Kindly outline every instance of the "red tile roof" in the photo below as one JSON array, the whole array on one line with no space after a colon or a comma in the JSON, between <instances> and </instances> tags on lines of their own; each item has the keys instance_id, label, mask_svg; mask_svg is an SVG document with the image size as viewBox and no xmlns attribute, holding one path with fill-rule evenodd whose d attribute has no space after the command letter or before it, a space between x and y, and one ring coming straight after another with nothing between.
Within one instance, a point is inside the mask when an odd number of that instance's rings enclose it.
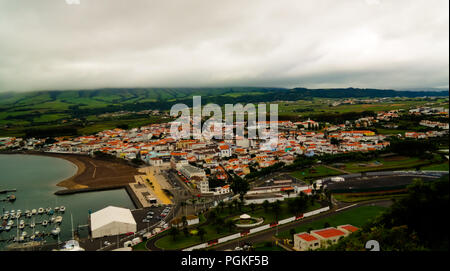
<instances>
[{"instance_id":1,"label":"red tile roof","mask_svg":"<svg viewBox=\"0 0 450 271\"><path fill-rule=\"evenodd\" d=\"M302 239L308 242L317 240L317 238L307 233L302 233L304 234L298 234L297 236Z\"/></svg>"},{"instance_id":2,"label":"red tile roof","mask_svg":"<svg viewBox=\"0 0 450 271\"><path fill-rule=\"evenodd\" d=\"M321 236L325 238L329 238L339 236L345 235L346 234L342 231L334 228L327 228L322 230L314 231L314 233Z\"/></svg>"},{"instance_id":3,"label":"red tile roof","mask_svg":"<svg viewBox=\"0 0 450 271\"><path fill-rule=\"evenodd\" d=\"M346 230L352 232L354 232L360 229L356 227L351 225L344 225L339 227L342 228Z\"/></svg>"}]
</instances>

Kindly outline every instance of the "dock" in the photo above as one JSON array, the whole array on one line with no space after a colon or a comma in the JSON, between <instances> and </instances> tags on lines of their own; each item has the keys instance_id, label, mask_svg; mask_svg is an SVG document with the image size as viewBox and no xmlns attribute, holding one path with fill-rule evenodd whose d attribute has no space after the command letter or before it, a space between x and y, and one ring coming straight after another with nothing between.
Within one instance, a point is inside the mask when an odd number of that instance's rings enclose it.
<instances>
[{"instance_id":1,"label":"dock","mask_svg":"<svg viewBox=\"0 0 450 271\"><path fill-rule=\"evenodd\" d=\"M15 192L18 190L16 189L3 189L5 190L0 190L0 194L2 194L11 192Z\"/></svg>"}]
</instances>

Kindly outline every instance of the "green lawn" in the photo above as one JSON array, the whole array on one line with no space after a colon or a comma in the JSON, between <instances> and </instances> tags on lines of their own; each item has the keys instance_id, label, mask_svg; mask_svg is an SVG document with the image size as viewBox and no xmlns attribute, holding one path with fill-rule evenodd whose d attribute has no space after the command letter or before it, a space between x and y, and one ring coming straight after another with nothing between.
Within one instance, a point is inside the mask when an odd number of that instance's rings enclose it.
<instances>
[{"instance_id":1,"label":"green lawn","mask_svg":"<svg viewBox=\"0 0 450 271\"><path fill-rule=\"evenodd\" d=\"M328 176L340 175L342 173L336 170L331 169L324 166L318 166L314 167L315 172L314 173L312 168L303 170L296 171L290 174L294 177L298 179L303 180L307 178L318 178Z\"/></svg>"},{"instance_id":2,"label":"green lawn","mask_svg":"<svg viewBox=\"0 0 450 271\"><path fill-rule=\"evenodd\" d=\"M306 232L310 229L314 230L324 228L324 224L328 222L330 226L335 227L340 225L349 224L353 225L357 227L361 227L371 219L382 213L387 208L376 206L364 206L337 213L335 215L307 223L302 224L295 228L295 233ZM287 229L287 231L280 232L278 236L279 238L292 239L292 236Z\"/></svg>"},{"instance_id":3,"label":"green lawn","mask_svg":"<svg viewBox=\"0 0 450 271\"><path fill-rule=\"evenodd\" d=\"M412 168L423 165L428 163L428 161L419 158L413 157L402 157L402 159L396 160L389 160L388 158L384 159L382 158L375 160L364 162L354 162L346 163L344 170L355 173L360 172L380 170L384 170L403 169Z\"/></svg>"},{"instance_id":4,"label":"green lawn","mask_svg":"<svg viewBox=\"0 0 450 271\"><path fill-rule=\"evenodd\" d=\"M276 245L269 241L266 242L264 242L258 243L253 245L254 250L257 251L287 251L281 247Z\"/></svg>"},{"instance_id":5,"label":"green lawn","mask_svg":"<svg viewBox=\"0 0 450 271\"><path fill-rule=\"evenodd\" d=\"M433 165L431 165L421 168L423 170L430 170L445 171L449 171L449 162L445 162L445 163Z\"/></svg>"},{"instance_id":6,"label":"green lawn","mask_svg":"<svg viewBox=\"0 0 450 271\"><path fill-rule=\"evenodd\" d=\"M353 196L350 194L334 194L333 196L336 200L349 203L354 202L358 202L371 200L386 199L399 199L407 195L404 193L402 194L388 194L380 195L376 194L364 196Z\"/></svg>"},{"instance_id":7,"label":"green lawn","mask_svg":"<svg viewBox=\"0 0 450 271\"><path fill-rule=\"evenodd\" d=\"M148 251L148 248L147 250L146 245L147 241L144 241L132 247L132 250L135 251Z\"/></svg>"}]
</instances>

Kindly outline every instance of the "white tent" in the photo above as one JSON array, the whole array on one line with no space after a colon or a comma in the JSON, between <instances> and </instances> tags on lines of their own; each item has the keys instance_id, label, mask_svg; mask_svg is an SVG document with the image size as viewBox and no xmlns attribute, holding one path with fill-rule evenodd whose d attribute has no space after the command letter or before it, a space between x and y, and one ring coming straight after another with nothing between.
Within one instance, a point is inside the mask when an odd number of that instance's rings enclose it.
<instances>
[{"instance_id":1,"label":"white tent","mask_svg":"<svg viewBox=\"0 0 450 271\"><path fill-rule=\"evenodd\" d=\"M91 220L90 224L92 236L92 238L122 234L130 232L137 232L137 227L136 222L130 210L125 208L121 208L112 206L108 206L108 207L91 214Z\"/></svg>"}]
</instances>

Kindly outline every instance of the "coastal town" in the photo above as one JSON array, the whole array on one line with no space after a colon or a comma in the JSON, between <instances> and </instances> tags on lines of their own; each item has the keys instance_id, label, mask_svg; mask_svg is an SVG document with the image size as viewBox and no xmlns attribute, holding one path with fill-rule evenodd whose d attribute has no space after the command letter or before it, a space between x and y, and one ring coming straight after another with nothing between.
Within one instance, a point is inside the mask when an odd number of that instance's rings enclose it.
<instances>
[{"instance_id":1,"label":"coastal town","mask_svg":"<svg viewBox=\"0 0 450 271\"><path fill-rule=\"evenodd\" d=\"M302 121L281 120L276 122L278 129L276 144L269 144L264 140L236 136L232 139L175 139L171 137L171 122L152 124L130 129L115 128L88 135L73 137L35 138L0 138L0 149L24 152L36 152L51 155L99 158L125 162L138 168L138 172L113 185L100 184L101 166L97 160L88 161L95 166L88 183L64 186L69 189L58 191L61 195L103 189L126 188L137 209L131 212L117 207L109 207L108 211L98 211L117 213L108 217L123 216L129 220L128 225L139 225L127 227L126 232L141 232L140 238L122 237L121 245L126 247L137 245L142 239L163 233L172 228L194 227L200 223L199 215L211 209L216 209L225 202L241 202L246 206L261 206L266 203L274 204L303 195L310 197L320 195L328 181L331 188L334 183L351 183L353 176L346 177L332 176L351 173L341 168L339 162L333 166L320 164L320 159L326 156L337 156L352 153L373 153L382 152L390 146L392 140L429 139L448 136L448 124L424 119L419 123L430 131L381 134L373 127L397 127L397 120L402 116L437 116L448 119L448 108L419 107L408 110L397 110L383 111L339 124L319 122L309 118ZM337 242L339 236L346 236L359 229L351 225L335 227L313 232L294 233L289 250L307 250L328 247L328 241ZM315 171L320 168L331 170L333 174L326 178L304 179L302 175L285 174L280 169L295 166L298 159L313 159L317 165L312 167ZM262 224L263 220L245 214L239 219L246 224L252 221L247 227L236 224L236 228L251 229L243 232L248 234L259 231L257 226L270 228L307 217L307 212L273 224ZM91 224L91 238L108 238L101 227ZM338 203L328 203L319 201L322 208L311 210L310 215L316 215L328 211L330 207ZM226 236L221 242L220 239L188 248L187 250L206 248L231 239ZM249 180L250 186L242 190L235 187L236 179ZM235 129L240 123L235 123L230 127L216 121L215 126ZM274 123L268 122L260 123L268 127ZM165 207L159 216L153 214ZM105 248L112 242L105 241ZM90 218L94 222L97 215ZM81 241L84 246L90 245Z\"/></svg>"}]
</instances>

